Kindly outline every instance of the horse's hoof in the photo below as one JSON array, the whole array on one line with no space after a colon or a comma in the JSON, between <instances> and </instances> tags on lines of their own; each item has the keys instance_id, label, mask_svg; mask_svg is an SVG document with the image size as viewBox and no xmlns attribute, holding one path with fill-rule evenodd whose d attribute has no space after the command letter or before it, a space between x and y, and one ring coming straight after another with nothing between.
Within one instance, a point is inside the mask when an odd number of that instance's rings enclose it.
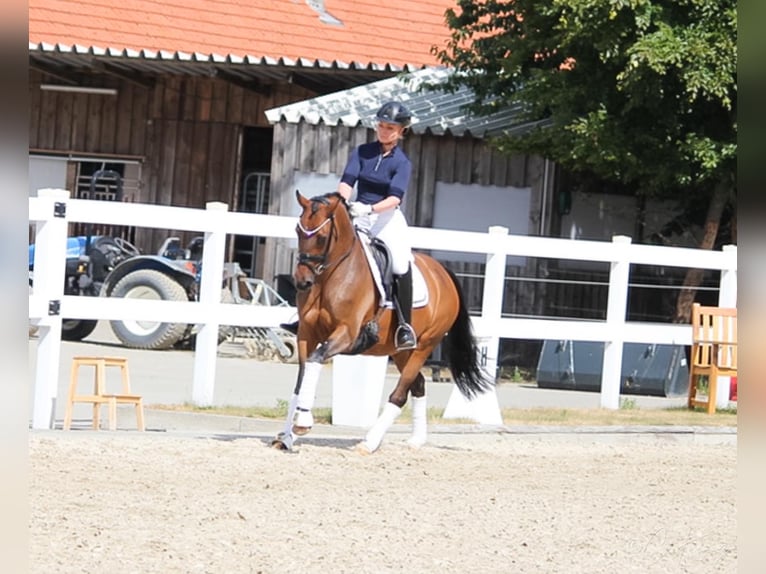
<instances>
[{"instance_id":1,"label":"horse's hoof","mask_svg":"<svg viewBox=\"0 0 766 574\"><path fill-rule=\"evenodd\" d=\"M275 439L272 440L271 445L272 448L284 451L291 451L293 444L293 437L284 432L280 432Z\"/></svg>"},{"instance_id":2,"label":"horse's hoof","mask_svg":"<svg viewBox=\"0 0 766 574\"><path fill-rule=\"evenodd\" d=\"M309 433L312 427L309 426L309 427L293 425L292 430L293 433L298 436L303 436Z\"/></svg>"},{"instance_id":3,"label":"horse's hoof","mask_svg":"<svg viewBox=\"0 0 766 574\"><path fill-rule=\"evenodd\" d=\"M411 448L419 448L425 445L427 439L423 438L411 438L407 441L407 445Z\"/></svg>"},{"instance_id":4,"label":"horse's hoof","mask_svg":"<svg viewBox=\"0 0 766 574\"><path fill-rule=\"evenodd\" d=\"M354 449L356 453L362 455L366 456L372 454L373 452L365 442L361 442L356 445Z\"/></svg>"},{"instance_id":5,"label":"horse's hoof","mask_svg":"<svg viewBox=\"0 0 766 574\"><path fill-rule=\"evenodd\" d=\"M271 443L271 447L275 449L285 451L289 450L286 444L280 439L274 439Z\"/></svg>"}]
</instances>

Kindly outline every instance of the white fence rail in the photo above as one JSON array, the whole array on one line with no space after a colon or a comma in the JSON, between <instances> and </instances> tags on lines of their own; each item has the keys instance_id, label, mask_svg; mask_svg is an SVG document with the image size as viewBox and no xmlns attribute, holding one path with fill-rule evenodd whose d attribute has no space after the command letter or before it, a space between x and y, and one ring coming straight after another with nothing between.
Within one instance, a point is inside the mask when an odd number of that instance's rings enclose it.
<instances>
[{"instance_id":1,"label":"white fence rail","mask_svg":"<svg viewBox=\"0 0 766 574\"><path fill-rule=\"evenodd\" d=\"M220 304L220 280L223 275L226 234L294 238L295 218L228 212L226 204L210 203L205 210L144 204L69 199L67 190L40 190L37 198L29 198L29 220L36 223L35 275L34 289L29 299L29 318L40 327L39 334L32 421L32 428L53 428L59 367L62 317L82 319L131 319L191 323L201 325L196 341L192 401L199 406L210 406L213 400L218 325L275 326L294 317L295 308ZM594 341L605 342L601 391L601 407L618 409L623 342L687 345L691 343L691 326L685 325L625 322L630 264L640 264L721 270L719 306L736 306L737 272L737 249L727 245L721 252L631 244L629 237L617 236L610 242L587 241L510 235L504 227L491 227L488 233L455 231L412 227L411 234L414 248L487 254L481 316L473 317L474 328L486 351L488 373L495 373L500 338ZM70 221L193 231L205 233L200 296L198 303L67 296L63 294L67 228ZM506 318L501 316L506 260L508 255L609 262L611 266L606 321Z\"/></svg>"}]
</instances>

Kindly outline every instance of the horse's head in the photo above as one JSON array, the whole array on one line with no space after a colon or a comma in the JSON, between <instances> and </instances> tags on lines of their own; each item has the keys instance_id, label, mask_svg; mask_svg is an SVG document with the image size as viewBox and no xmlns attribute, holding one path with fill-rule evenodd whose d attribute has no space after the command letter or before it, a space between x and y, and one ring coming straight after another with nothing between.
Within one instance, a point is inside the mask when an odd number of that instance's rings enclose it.
<instances>
[{"instance_id":1,"label":"horse's head","mask_svg":"<svg viewBox=\"0 0 766 574\"><path fill-rule=\"evenodd\" d=\"M348 241L354 239L353 229L344 199L339 193L330 193L308 199L296 190L296 197L302 209L296 229L298 240L298 262L294 274L296 288L301 291L310 289L315 282L317 277L323 273L325 269L339 261L347 250Z\"/></svg>"}]
</instances>

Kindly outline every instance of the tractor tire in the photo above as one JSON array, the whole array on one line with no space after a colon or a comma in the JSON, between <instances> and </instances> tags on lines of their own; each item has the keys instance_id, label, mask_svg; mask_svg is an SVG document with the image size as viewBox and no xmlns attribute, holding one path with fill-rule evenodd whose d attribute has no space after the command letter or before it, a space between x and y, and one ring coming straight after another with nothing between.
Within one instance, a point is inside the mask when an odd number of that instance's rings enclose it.
<instances>
[{"instance_id":1,"label":"tractor tire","mask_svg":"<svg viewBox=\"0 0 766 574\"><path fill-rule=\"evenodd\" d=\"M61 336L63 340L70 341L80 341L91 334L96 328L98 321L96 320L74 319L68 319L64 318L62 321L62 327Z\"/></svg>"},{"instance_id":2,"label":"tractor tire","mask_svg":"<svg viewBox=\"0 0 766 574\"><path fill-rule=\"evenodd\" d=\"M187 324L183 323L163 323L148 321L126 321L112 320L110 324L115 335L124 345L131 348L153 350L161 350L170 348L186 334ZM164 273L155 270L145 269L140 269L129 273L118 281L111 293L111 297L120 297L175 301L189 301L188 296L182 285Z\"/></svg>"},{"instance_id":3,"label":"tractor tire","mask_svg":"<svg viewBox=\"0 0 766 574\"><path fill-rule=\"evenodd\" d=\"M296 364L299 362L297 341L297 337L289 333L284 336L280 336L282 343L287 347L290 352L289 356L283 356L278 352L274 353L283 363L292 364Z\"/></svg>"}]
</instances>

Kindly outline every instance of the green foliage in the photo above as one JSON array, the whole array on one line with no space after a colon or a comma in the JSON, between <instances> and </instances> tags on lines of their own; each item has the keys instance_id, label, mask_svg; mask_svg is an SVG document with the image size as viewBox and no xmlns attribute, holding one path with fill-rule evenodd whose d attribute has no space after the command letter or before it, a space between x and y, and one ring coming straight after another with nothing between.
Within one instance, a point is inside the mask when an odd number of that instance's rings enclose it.
<instances>
[{"instance_id":1,"label":"green foliage","mask_svg":"<svg viewBox=\"0 0 766 574\"><path fill-rule=\"evenodd\" d=\"M620 403L619 408L622 410L632 410L637 408L636 400L634 398L624 397L620 397Z\"/></svg>"},{"instance_id":2,"label":"green foliage","mask_svg":"<svg viewBox=\"0 0 766 574\"><path fill-rule=\"evenodd\" d=\"M499 139L495 144L506 152L538 153L575 172L589 173L638 193L653 194L688 190L705 191L722 182L733 192L736 165L737 15L735 0L459 0L457 9L447 11L447 22L453 33L446 49L436 52L443 63L459 71L444 85L448 90L467 85L476 93L473 111L482 115L510 107L520 109L523 122L537 122L537 127L527 133Z\"/></svg>"}]
</instances>

